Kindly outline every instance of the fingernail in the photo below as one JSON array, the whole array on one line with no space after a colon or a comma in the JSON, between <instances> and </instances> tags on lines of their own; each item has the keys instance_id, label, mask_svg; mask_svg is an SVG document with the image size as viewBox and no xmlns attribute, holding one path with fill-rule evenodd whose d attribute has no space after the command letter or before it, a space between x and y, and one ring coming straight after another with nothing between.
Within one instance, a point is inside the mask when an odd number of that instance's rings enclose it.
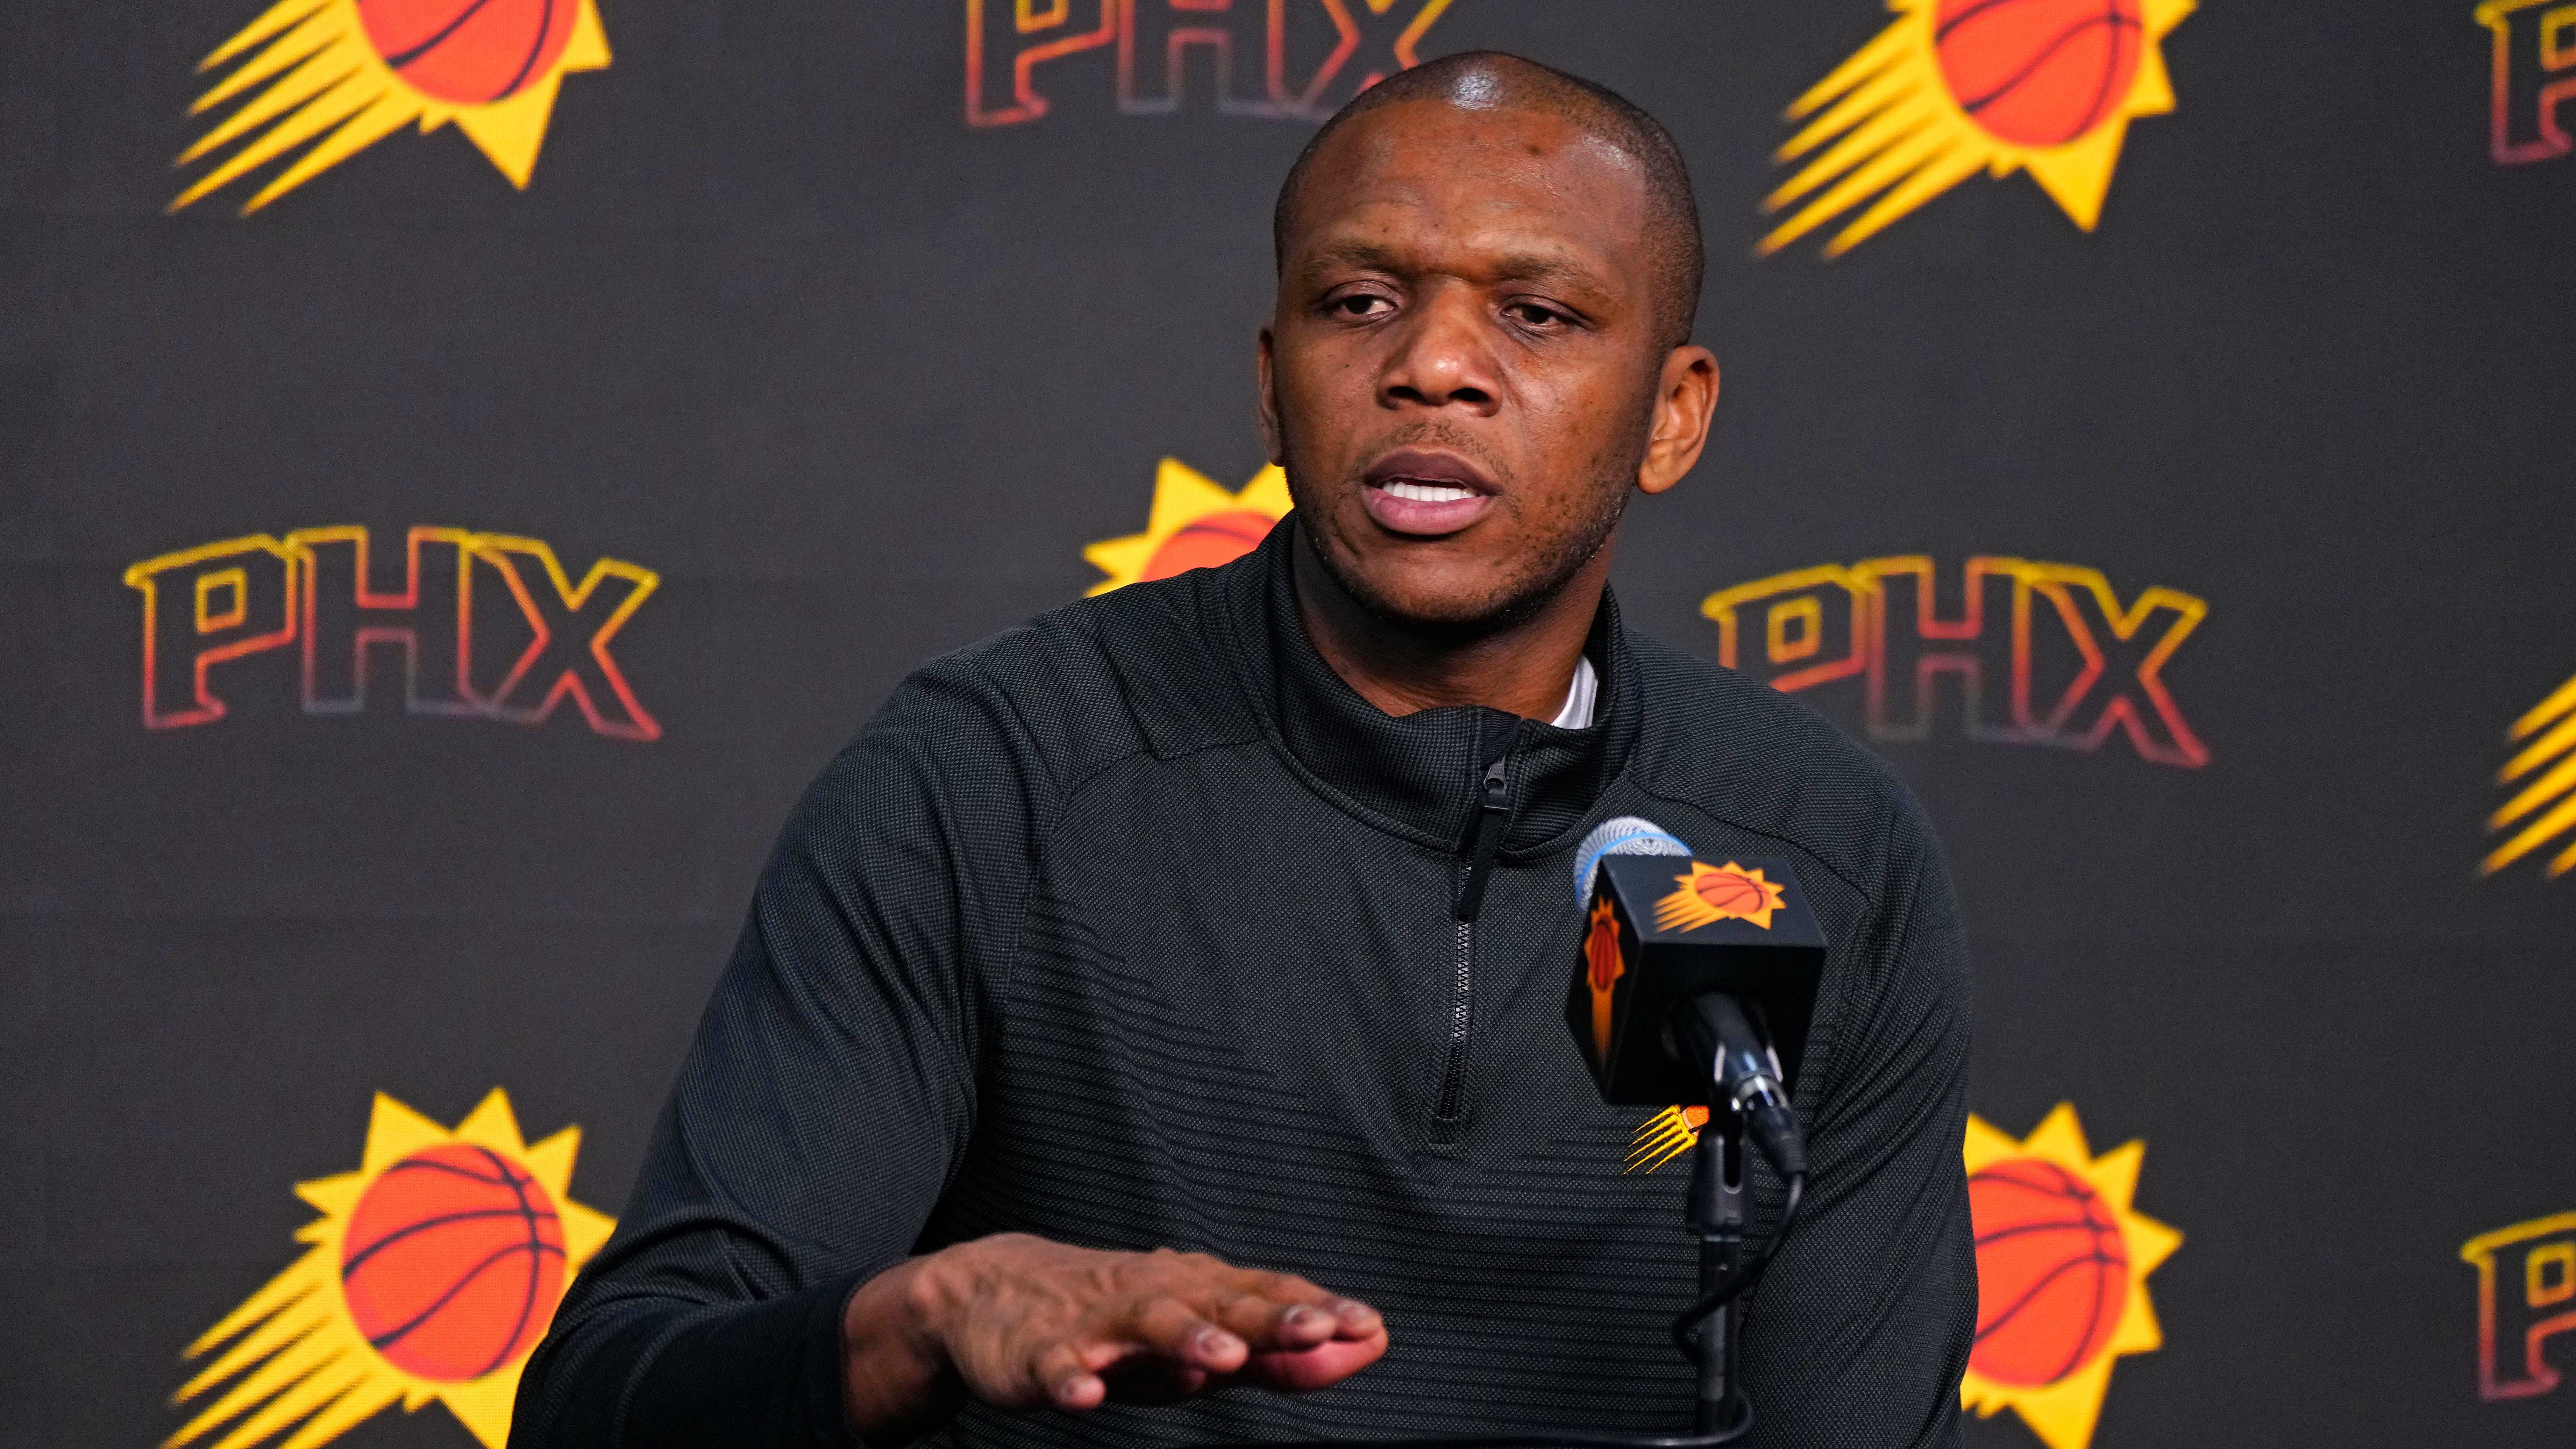
<instances>
[{"instance_id":1,"label":"fingernail","mask_svg":"<svg viewBox=\"0 0 2576 1449\"><path fill-rule=\"evenodd\" d=\"M1283 1316L1283 1325L1292 1328L1305 1328L1315 1325L1321 1316L1308 1305L1293 1305Z\"/></svg>"},{"instance_id":2,"label":"fingernail","mask_svg":"<svg viewBox=\"0 0 2576 1449\"><path fill-rule=\"evenodd\" d=\"M1376 1317L1375 1311L1368 1305L1356 1300L1343 1299L1336 1302L1335 1313L1340 1320L1351 1323L1365 1322Z\"/></svg>"},{"instance_id":3,"label":"fingernail","mask_svg":"<svg viewBox=\"0 0 2576 1449\"><path fill-rule=\"evenodd\" d=\"M1196 1351L1203 1354L1214 1355L1224 1353L1232 1347L1233 1339L1231 1335L1212 1327L1199 1329L1193 1338L1193 1345Z\"/></svg>"}]
</instances>

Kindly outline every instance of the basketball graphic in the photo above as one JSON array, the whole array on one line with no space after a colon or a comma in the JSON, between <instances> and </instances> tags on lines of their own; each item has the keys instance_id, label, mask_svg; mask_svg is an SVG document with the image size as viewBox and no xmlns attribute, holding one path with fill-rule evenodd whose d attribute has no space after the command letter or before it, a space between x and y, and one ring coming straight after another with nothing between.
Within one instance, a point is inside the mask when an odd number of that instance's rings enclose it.
<instances>
[{"instance_id":1,"label":"basketball graphic","mask_svg":"<svg viewBox=\"0 0 2576 1449\"><path fill-rule=\"evenodd\" d=\"M1092 597L1132 583L1169 578L1189 570L1222 565L1253 549L1291 508L1284 472L1275 465L1264 468L1238 492L1231 492L1176 459L1165 458L1159 467L1145 531L1088 545L1081 554L1106 576L1086 591Z\"/></svg>"},{"instance_id":2,"label":"basketball graphic","mask_svg":"<svg viewBox=\"0 0 2576 1449\"><path fill-rule=\"evenodd\" d=\"M1986 1377L2009 1385L2040 1385L2061 1379L2102 1351L2119 1320L2128 1289L2126 1248L2117 1224L2095 1191L2063 1168L2039 1159L2021 1158L1993 1164L1969 1179L1969 1192L1977 1255L1980 1308L1971 1365Z\"/></svg>"},{"instance_id":3,"label":"basketball graphic","mask_svg":"<svg viewBox=\"0 0 2576 1449\"><path fill-rule=\"evenodd\" d=\"M191 106L192 115L229 107L229 113L177 158L182 167L241 143L169 204L172 212L272 162L285 164L240 208L245 216L406 126L426 134L452 123L518 188L529 183L564 75L607 67L611 58L594 0L278 0L203 59L201 74L225 70Z\"/></svg>"},{"instance_id":4,"label":"basketball graphic","mask_svg":"<svg viewBox=\"0 0 2576 1449\"><path fill-rule=\"evenodd\" d=\"M1722 867L1712 867L1694 860L1689 873L1674 878L1678 889L1657 901L1655 924L1658 930L1691 930L1723 920L1744 920L1763 930L1770 930L1772 914L1786 904L1783 885L1769 881L1760 867L1748 870L1732 860Z\"/></svg>"},{"instance_id":5,"label":"basketball graphic","mask_svg":"<svg viewBox=\"0 0 2576 1449\"><path fill-rule=\"evenodd\" d=\"M2025 1140L2018 1141L1971 1115L1963 1153L1978 1277L1978 1324L1961 1390L1963 1406L1985 1417L2011 1407L2050 1449L2087 1449L2118 1357L2159 1348L2161 1337L2145 1279L2181 1243L2181 1235L2131 1208L2145 1146L2134 1141L2098 1158L2091 1154L2072 1104L2060 1104Z\"/></svg>"},{"instance_id":6,"label":"basketball graphic","mask_svg":"<svg viewBox=\"0 0 2576 1449\"><path fill-rule=\"evenodd\" d=\"M440 1402L487 1449L504 1449L521 1369L550 1322L570 1275L605 1243L614 1222L567 1195L581 1133L570 1126L531 1146L523 1140L505 1094L495 1089L452 1132L382 1093L376 1097L359 1170L297 1184L296 1194L322 1215L297 1233L310 1250L186 1348L188 1359L215 1357L173 1396L178 1404L213 1396L163 1447L173 1449L202 1440L243 1449L283 1436L285 1444L313 1449L397 1402L409 1410Z\"/></svg>"},{"instance_id":7,"label":"basketball graphic","mask_svg":"<svg viewBox=\"0 0 2576 1449\"><path fill-rule=\"evenodd\" d=\"M379 1175L360 1200L343 1238L340 1285L360 1334L390 1363L425 1380L460 1382L480 1378L524 1354L540 1337L563 1286L564 1250L561 1221L545 1191L525 1169L485 1147L437 1147L408 1156Z\"/></svg>"},{"instance_id":8,"label":"basketball graphic","mask_svg":"<svg viewBox=\"0 0 2576 1449\"><path fill-rule=\"evenodd\" d=\"M2073 141L2101 123L2135 78L2144 30L2137 0L1942 0L1934 19L1934 49L1948 93L1980 127L2007 143L2032 147L2054 147Z\"/></svg>"},{"instance_id":9,"label":"basketball graphic","mask_svg":"<svg viewBox=\"0 0 2576 1449\"><path fill-rule=\"evenodd\" d=\"M371 46L400 79L422 94L461 104L484 104L515 95L547 71L570 43L580 0L358 0L358 13Z\"/></svg>"},{"instance_id":10,"label":"basketball graphic","mask_svg":"<svg viewBox=\"0 0 2576 1449\"><path fill-rule=\"evenodd\" d=\"M1222 565L1255 548L1276 520L1257 511L1237 509L1196 519L1180 528L1156 550L1141 577L1146 580L1164 579L1192 569Z\"/></svg>"},{"instance_id":11,"label":"basketball graphic","mask_svg":"<svg viewBox=\"0 0 2576 1449\"><path fill-rule=\"evenodd\" d=\"M1825 257L1837 257L1971 176L2028 173L2078 227L2090 231L2098 221L2131 119L2173 111L2175 102L2160 43L2194 8L2194 0L1890 0L1899 18L1789 107L1784 118L1801 126L1773 159L1805 164L1762 203L1765 213L1789 212L1756 248L1766 256L1831 223L1842 226L1823 247Z\"/></svg>"}]
</instances>

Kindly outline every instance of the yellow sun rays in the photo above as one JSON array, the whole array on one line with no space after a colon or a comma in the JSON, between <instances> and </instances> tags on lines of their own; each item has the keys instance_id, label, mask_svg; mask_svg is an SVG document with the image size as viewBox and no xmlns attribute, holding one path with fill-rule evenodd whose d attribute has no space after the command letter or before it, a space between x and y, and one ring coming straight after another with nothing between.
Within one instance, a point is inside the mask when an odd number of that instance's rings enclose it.
<instances>
[{"instance_id":1,"label":"yellow sun rays","mask_svg":"<svg viewBox=\"0 0 2576 1449\"><path fill-rule=\"evenodd\" d=\"M1665 1109L1641 1125L1634 1137L1622 1174L1643 1171L1651 1173L1668 1161L1697 1146L1699 1130L1707 1120L1707 1108L1675 1105Z\"/></svg>"},{"instance_id":2,"label":"yellow sun rays","mask_svg":"<svg viewBox=\"0 0 2576 1449\"><path fill-rule=\"evenodd\" d=\"M1982 169L1998 180L2018 170L2027 171L2079 227L2090 231L2098 219L2131 117L2171 112L2176 102L2158 42L2192 11L2195 0L2142 0L2144 43L2129 92L2105 119L2077 139L2054 147L2028 147L2006 141L1980 127L1949 92L1933 45L1937 0L1889 0L1900 18L1791 105L1783 119L1808 123L1774 155L1777 164L1813 157L1762 203L1765 214L1806 203L1759 242L1756 253L1766 257L1868 202L1822 249L1835 258Z\"/></svg>"},{"instance_id":3,"label":"yellow sun rays","mask_svg":"<svg viewBox=\"0 0 2576 1449\"><path fill-rule=\"evenodd\" d=\"M1969 1368L1961 1387L1962 1405L1985 1419L2010 1406L2049 1449L2085 1449L2096 1425L2116 1357L2160 1348L2161 1332L2146 1290L2146 1278L2182 1243L2182 1234L2131 1209L2144 1151L2143 1141L2133 1141L2096 1159L2092 1157L2073 1104L2061 1103L2023 1140L2018 1141L1972 1114L1968 1120L1964 1146L1965 1170L1971 1175L2007 1159L2034 1158L2056 1165L2087 1183L2116 1219L2127 1250L2130 1289L2120 1321L2102 1350L2063 1378L2037 1386L1999 1383Z\"/></svg>"},{"instance_id":4,"label":"yellow sun rays","mask_svg":"<svg viewBox=\"0 0 2576 1449\"><path fill-rule=\"evenodd\" d=\"M1195 522L1235 512L1253 513L1273 522L1287 514L1292 506L1283 469L1275 465L1264 467L1239 492L1232 492L1174 458L1165 458L1159 465L1147 528L1142 532L1087 545L1081 556L1107 575L1085 592L1093 597L1156 575L1151 571L1158 556L1174 536Z\"/></svg>"},{"instance_id":5,"label":"yellow sun rays","mask_svg":"<svg viewBox=\"0 0 2576 1449\"><path fill-rule=\"evenodd\" d=\"M179 1449L230 1425L207 1449L244 1449L292 1429L278 1449L313 1449L398 1401L409 1411L439 1399L487 1449L504 1449L522 1359L468 1383L417 1379L376 1354L352 1319L339 1286L341 1250L348 1219L371 1184L386 1168L423 1149L450 1143L484 1147L524 1166L556 1206L564 1236L567 1277L599 1249L614 1226L613 1219L571 1200L568 1189L581 1134L570 1126L532 1146L525 1143L504 1092L495 1088L453 1132L383 1094L376 1095L360 1170L297 1184L296 1194L323 1215L297 1231L297 1240L312 1245L304 1255L186 1348L190 1361L230 1344L181 1388L172 1402L186 1404L229 1380L233 1385L166 1441L162 1449Z\"/></svg>"},{"instance_id":6,"label":"yellow sun rays","mask_svg":"<svg viewBox=\"0 0 2576 1449\"><path fill-rule=\"evenodd\" d=\"M594 0L580 0L570 41L557 61L527 87L496 102L458 105L415 91L390 69L369 40L355 0L281 0L199 62L199 73L208 73L256 48L256 53L207 90L189 109L194 116L267 84L178 157L173 166L188 165L239 139L248 142L169 203L173 212L310 142L312 146L258 190L240 209L246 216L404 126L415 122L424 135L452 122L519 188L528 185L564 74L606 68L611 57Z\"/></svg>"},{"instance_id":7,"label":"yellow sun rays","mask_svg":"<svg viewBox=\"0 0 2576 1449\"><path fill-rule=\"evenodd\" d=\"M2540 814L2489 854L2479 867L2481 875L2491 875L2576 829L2576 770L2576 678L2571 678L2511 726L2507 739L2514 743L2529 741L2497 774L2498 785L2512 785L2540 772L2488 818L2487 831L2492 834L2525 821L2536 811ZM2548 862L2545 873L2554 879L2576 869L2576 844L2571 844Z\"/></svg>"}]
</instances>

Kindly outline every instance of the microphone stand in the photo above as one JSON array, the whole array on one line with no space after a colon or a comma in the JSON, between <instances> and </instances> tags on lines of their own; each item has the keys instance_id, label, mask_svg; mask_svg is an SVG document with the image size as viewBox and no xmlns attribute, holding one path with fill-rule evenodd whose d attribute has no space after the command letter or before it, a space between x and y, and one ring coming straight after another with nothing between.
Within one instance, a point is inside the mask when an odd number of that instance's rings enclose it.
<instances>
[{"instance_id":1,"label":"microphone stand","mask_svg":"<svg viewBox=\"0 0 2576 1449\"><path fill-rule=\"evenodd\" d=\"M1747 1213L1743 1115L1733 1102L1713 1101L1695 1147L1687 1216L1699 1239L1699 1294L1705 1298L1734 1280L1743 1267ZM1700 1324L1696 1347L1697 1387L1695 1429L1707 1437L1737 1426L1742 1414L1736 1393L1734 1368L1743 1303L1740 1296L1726 1302Z\"/></svg>"}]
</instances>

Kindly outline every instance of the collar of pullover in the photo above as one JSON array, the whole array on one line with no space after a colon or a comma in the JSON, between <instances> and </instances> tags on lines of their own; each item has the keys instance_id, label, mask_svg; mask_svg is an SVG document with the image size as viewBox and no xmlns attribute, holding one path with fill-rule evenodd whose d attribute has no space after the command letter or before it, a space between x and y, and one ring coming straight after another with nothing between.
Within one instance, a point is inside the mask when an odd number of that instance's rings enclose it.
<instances>
[{"instance_id":1,"label":"collar of pullover","mask_svg":"<svg viewBox=\"0 0 2576 1449\"><path fill-rule=\"evenodd\" d=\"M1641 711L1636 674L1613 599L1606 594L1585 647L1599 677L1592 727L1571 731L1483 706L1450 706L1391 717L1359 695L1324 660L1307 635L1295 595L1291 559L1297 517L1292 513L1240 564L1222 570L1221 607L1240 686L1273 741L1317 788L1342 807L1384 829L1451 849L1472 833L1487 765L1504 758L1513 815L1501 849L1506 857L1544 852L1584 825L1636 739Z\"/></svg>"}]
</instances>

